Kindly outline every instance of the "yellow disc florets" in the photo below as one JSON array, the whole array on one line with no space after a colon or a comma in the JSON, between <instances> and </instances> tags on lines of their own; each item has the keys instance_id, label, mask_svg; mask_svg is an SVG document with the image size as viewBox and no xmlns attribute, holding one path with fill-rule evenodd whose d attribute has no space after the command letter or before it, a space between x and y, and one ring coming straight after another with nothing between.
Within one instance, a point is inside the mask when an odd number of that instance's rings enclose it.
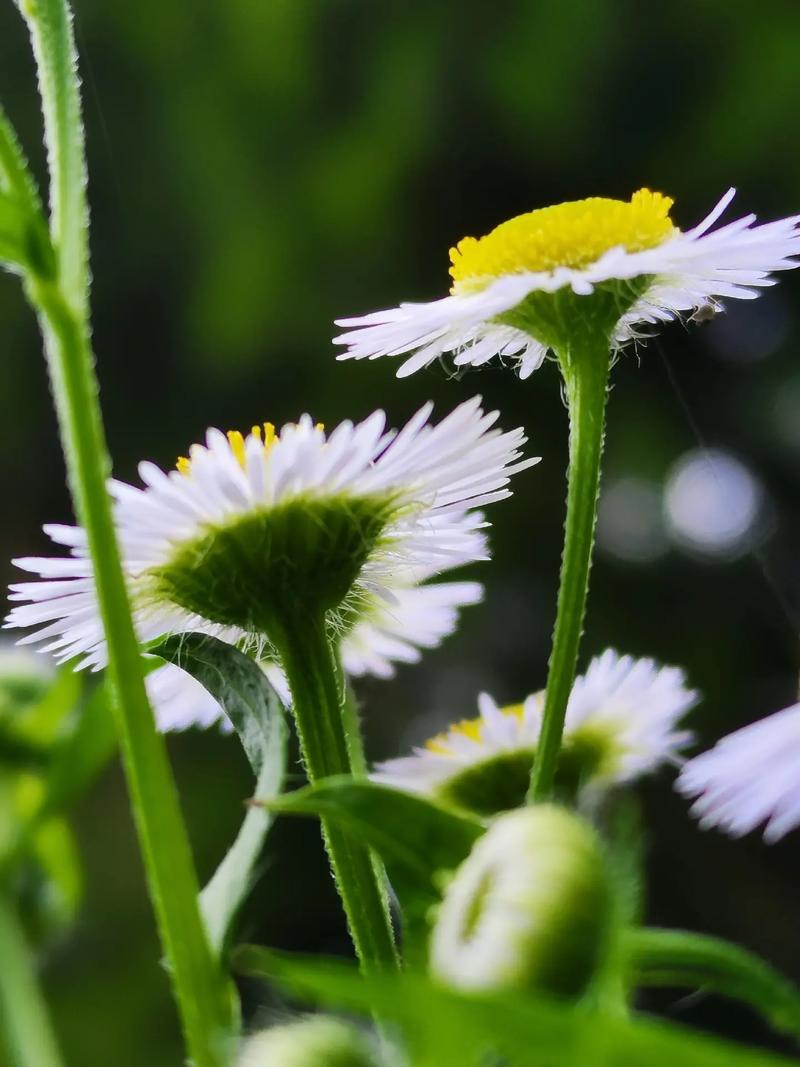
<instances>
[{"instance_id":1,"label":"yellow disc florets","mask_svg":"<svg viewBox=\"0 0 800 1067\"><path fill-rule=\"evenodd\" d=\"M629 202L595 197L535 210L504 222L482 238L465 237L450 251L453 292L481 288L490 281L504 275L523 272L545 272L561 267L579 269L589 266L610 249L621 246L631 253L656 246L677 231L669 217L672 199L643 188L635 193Z\"/></svg>"},{"instance_id":2,"label":"yellow disc florets","mask_svg":"<svg viewBox=\"0 0 800 1067\"><path fill-rule=\"evenodd\" d=\"M424 747L429 751L438 755L453 755L452 741L457 735L479 743L484 740L484 720L479 717L472 719L466 719L454 724L446 731L441 733L426 741ZM502 715L522 721L524 714L524 704L516 704L500 708Z\"/></svg>"},{"instance_id":3,"label":"yellow disc florets","mask_svg":"<svg viewBox=\"0 0 800 1067\"><path fill-rule=\"evenodd\" d=\"M261 425L254 425L251 429L251 435L263 443L264 454L267 455L280 436L276 431L274 424L270 422L266 422ZM234 456L243 468L245 467L246 455L245 444L247 439L239 430L229 430L226 435ZM179 457L176 464L178 471L183 474L187 474L191 467L191 460L186 457ZM315 427L319 430L324 430L324 423L317 423Z\"/></svg>"}]
</instances>

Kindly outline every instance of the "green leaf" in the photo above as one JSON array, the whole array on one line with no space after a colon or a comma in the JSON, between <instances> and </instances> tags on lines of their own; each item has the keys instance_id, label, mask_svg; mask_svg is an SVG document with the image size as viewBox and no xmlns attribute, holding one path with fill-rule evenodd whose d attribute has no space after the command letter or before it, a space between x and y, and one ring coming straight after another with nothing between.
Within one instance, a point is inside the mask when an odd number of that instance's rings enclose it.
<instances>
[{"instance_id":1,"label":"green leaf","mask_svg":"<svg viewBox=\"0 0 800 1067\"><path fill-rule=\"evenodd\" d=\"M354 780L348 776L336 776L280 797L257 799L270 810L288 814L325 816L357 834L381 855L395 881L414 888L432 898L438 898L437 880L440 872L454 869L464 860L485 827L477 820L449 810L421 797L363 780Z\"/></svg>"},{"instance_id":2,"label":"green leaf","mask_svg":"<svg viewBox=\"0 0 800 1067\"><path fill-rule=\"evenodd\" d=\"M501 1056L510 1067L673 1067L677 1062L683 1067L786 1067L797 1062L695 1033L685 1028L636 1017L628 1018L588 1011L583 1005L515 994L462 994L440 987L421 974L384 972L364 979L352 965L339 961L289 956L248 945L237 952L233 963L240 973L272 980L297 995L322 1005L395 1021L401 1029L415 1065L458 1064L462 1067L477 1067L488 1062L491 1055Z\"/></svg>"},{"instance_id":3,"label":"green leaf","mask_svg":"<svg viewBox=\"0 0 800 1067\"><path fill-rule=\"evenodd\" d=\"M229 644L201 634L185 634L168 638L149 651L188 672L217 699L237 732L257 780L256 793L280 793L285 776L287 731L282 703L262 670L254 660ZM201 907L214 951L221 954L231 924L253 883L253 870L261 854L265 837L273 820L270 814L260 806L250 806L236 840L201 894Z\"/></svg>"},{"instance_id":4,"label":"green leaf","mask_svg":"<svg viewBox=\"0 0 800 1067\"><path fill-rule=\"evenodd\" d=\"M5 191L14 193L29 204L32 209L41 213L41 201L27 161L21 147L16 133L1 104L0 105L0 187Z\"/></svg>"},{"instance_id":5,"label":"green leaf","mask_svg":"<svg viewBox=\"0 0 800 1067\"><path fill-rule=\"evenodd\" d=\"M30 915L30 922L36 932L36 940L41 944L61 934L73 921L81 901L83 890L83 874L74 837L67 822L60 818L52 818L40 824L32 839L32 855L37 871L32 876L33 884L28 886L27 909Z\"/></svg>"},{"instance_id":6,"label":"green leaf","mask_svg":"<svg viewBox=\"0 0 800 1067\"><path fill-rule=\"evenodd\" d=\"M4 679L0 684L2 695L0 716L9 733L20 741L44 748L50 748L63 734L68 716L75 711L80 701L83 678L68 667L64 667L51 679L20 679L15 686L13 679Z\"/></svg>"},{"instance_id":7,"label":"green leaf","mask_svg":"<svg viewBox=\"0 0 800 1067\"><path fill-rule=\"evenodd\" d=\"M403 914L407 962L422 962L430 909L440 901L443 873L453 870L465 859L485 828L478 820L431 802L427 799L363 780L336 776L277 798L259 798L259 802L272 811L286 814L323 816L347 829L374 849L383 861Z\"/></svg>"},{"instance_id":8,"label":"green leaf","mask_svg":"<svg viewBox=\"0 0 800 1067\"><path fill-rule=\"evenodd\" d=\"M800 990L755 954L721 939L679 930L645 928L628 931L625 941L625 948L633 984L698 989L714 992L749 1004L778 1030L800 1037Z\"/></svg>"},{"instance_id":9,"label":"green leaf","mask_svg":"<svg viewBox=\"0 0 800 1067\"><path fill-rule=\"evenodd\" d=\"M12 193L0 192L0 261L11 267L31 271L43 277L51 277L54 269L54 259L46 226L41 216L32 212L30 205L27 201Z\"/></svg>"},{"instance_id":10,"label":"green leaf","mask_svg":"<svg viewBox=\"0 0 800 1067\"><path fill-rule=\"evenodd\" d=\"M110 702L110 693L106 681L96 686L82 708L76 710L73 727L55 749L45 779L45 792L40 812L40 818L64 812L82 796L115 752L117 745L117 730Z\"/></svg>"}]
</instances>

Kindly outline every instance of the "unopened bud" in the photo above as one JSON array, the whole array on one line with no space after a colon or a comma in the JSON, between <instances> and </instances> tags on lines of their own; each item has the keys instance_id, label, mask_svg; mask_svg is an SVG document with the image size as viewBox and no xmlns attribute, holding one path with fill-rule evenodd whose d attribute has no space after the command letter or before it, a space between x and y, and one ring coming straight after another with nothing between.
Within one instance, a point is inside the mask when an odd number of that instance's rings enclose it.
<instances>
[{"instance_id":1,"label":"unopened bud","mask_svg":"<svg viewBox=\"0 0 800 1067\"><path fill-rule=\"evenodd\" d=\"M375 1067L376 1061L371 1055L367 1044L355 1029L336 1019L323 1016L317 1016L297 1020L257 1033L246 1042L241 1052L237 1067Z\"/></svg>"},{"instance_id":2,"label":"unopened bud","mask_svg":"<svg viewBox=\"0 0 800 1067\"><path fill-rule=\"evenodd\" d=\"M430 958L432 972L443 982L464 990L490 990L532 988L568 996L578 995L586 988L601 962L608 934L611 911L611 887L600 843L591 826L569 811L549 804L520 809L499 817L477 843L448 886L432 936Z\"/></svg>"}]
</instances>

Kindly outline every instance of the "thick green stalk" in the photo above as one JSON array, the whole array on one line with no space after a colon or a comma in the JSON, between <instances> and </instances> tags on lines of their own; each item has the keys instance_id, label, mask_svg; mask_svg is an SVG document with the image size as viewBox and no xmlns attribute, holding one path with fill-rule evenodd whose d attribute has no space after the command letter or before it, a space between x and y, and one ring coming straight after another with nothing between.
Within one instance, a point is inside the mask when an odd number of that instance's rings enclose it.
<instances>
[{"instance_id":1,"label":"thick green stalk","mask_svg":"<svg viewBox=\"0 0 800 1067\"><path fill-rule=\"evenodd\" d=\"M76 510L87 531L99 603L108 645L110 678L114 693L123 760L150 890L169 964L188 1049L196 1067L217 1067L225 1062L223 1050L231 1012L222 974L212 955L198 906L199 887L163 737L157 731L144 684L139 645L133 627L105 483L109 465L86 326L67 305L56 284L34 282L29 286L32 301L39 313L46 344L48 363Z\"/></svg>"},{"instance_id":2,"label":"thick green stalk","mask_svg":"<svg viewBox=\"0 0 800 1067\"><path fill-rule=\"evenodd\" d=\"M4 1048L11 1058L9 1067L62 1067L62 1060L43 997L39 987L33 957L14 907L6 897L0 895L0 993L0 1028L2 1032L0 1043L0 1056Z\"/></svg>"},{"instance_id":3,"label":"thick green stalk","mask_svg":"<svg viewBox=\"0 0 800 1067\"><path fill-rule=\"evenodd\" d=\"M305 616L294 626L283 625L279 634L271 630L287 674L292 695L292 705L309 780L313 783L329 776L353 773L350 739L345 724L345 691L322 617ZM323 819L323 832L335 881L343 904L356 953L365 972L397 965L397 956L382 878L369 850L352 835Z\"/></svg>"},{"instance_id":4,"label":"thick green stalk","mask_svg":"<svg viewBox=\"0 0 800 1067\"><path fill-rule=\"evenodd\" d=\"M72 16L66 0L15 0L28 26L37 69L44 122L49 178L51 235L58 259L62 292L71 307L87 309L89 296L88 207L86 196L87 177L76 52L72 30Z\"/></svg>"},{"instance_id":5,"label":"thick green stalk","mask_svg":"<svg viewBox=\"0 0 800 1067\"><path fill-rule=\"evenodd\" d=\"M630 981L633 986L668 986L709 990L747 1003L779 1030L800 1037L800 991L763 960L744 949L720 939L683 931L644 928L629 931L625 940L625 951Z\"/></svg>"},{"instance_id":6,"label":"thick green stalk","mask_svg":"<svg viewBox=\"0 0 800 1067\"><path fill-rule=\"evenodd\" d=\"M538 802L551 798L567 705L574 680L585 611L594 541L605 421L605 411L610 359L606 337L602 333L597 336L577 338L570 348L559 354L570 420L567 510L556 621L548 673L542 726L532 773L529 802Z\"/></svg>"},{"instance_id":7,"label":"thick green stalk","mask_svg":"<svg viewBox=\"0 0 800 1067\"><path fill-rule=\"evenodd\" d=\"M132 620L106 486L110 465L101 416L88 319L89 287L83 139L75 55L69 11L64 0L22 0L19 6L28 23L39 73L50 174L51 235L56 255L56 277L27 276L25 290L40 319L75 511L87 532L99 605L108 644L110 678L114 692L123 759L150 890L168 960L189 1053L196 1067L223 1067L232 1009L225 980L212 955L200 915L196 874L163 739L157 732L144 685L139 648Z\"/></svg>"}]
</instances>

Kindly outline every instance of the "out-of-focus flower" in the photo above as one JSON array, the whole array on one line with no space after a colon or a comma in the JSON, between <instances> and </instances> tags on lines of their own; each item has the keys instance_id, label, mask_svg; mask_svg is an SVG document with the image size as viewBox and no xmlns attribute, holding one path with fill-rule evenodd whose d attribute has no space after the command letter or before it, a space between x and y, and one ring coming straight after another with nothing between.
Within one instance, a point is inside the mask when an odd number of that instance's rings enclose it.
<instances>
[{"instance_id":1,"label":"out-of-focus flower","mask_svg":"<svg viewBox=\"0 0 800 1067\"><path fill-rule=\"evenodd\" d=\"M336 1019L323 1016L315 1016L282 1024L255 1034L246 1041L237 1062L237 1067L375 1067L377 1061L372 1055L366 1042L354 1028Z\"/></svg>"},{"instance_id":2,"label":"out-of-focus flower","mask_svg":"<svg viewBox=\"0 0 800 1067\"><path fill-rule=\"evenodd\" d=\"M585 675L576 678L567 708L563 745L556 774L557 783L571 793L581 789L592 790L630 781L666 763L677 763L681 751L693 737L677 724L697 700L697 693L687 688L684 672L674 667L660 667L652 660L621 656L609 649L591 662ZM389 760L378 765L374 777L380 782L408 791L435 794L477 811L490 812L518 806L525 796L541 727L545 692L535 693L516 705L501 707L485 693L479 699L479 718L461 721L415 750L412 756Z\"/></svg>"},{"instance_id":3,"label":"out-of-focus flower","mask_svg":"<svg viewBox=\"0 0 800 1067\"><path fill-rule=\"evenodd\" d=\"M696 798L691 810L703 828L715 827L732 836L741 836L765 824L764 837L767 842L775 842L800 824L800 703L783 710L738 730L723 738L710 750L686 762L675 787L685 796Z\"/></svg>"}]
</instances>

